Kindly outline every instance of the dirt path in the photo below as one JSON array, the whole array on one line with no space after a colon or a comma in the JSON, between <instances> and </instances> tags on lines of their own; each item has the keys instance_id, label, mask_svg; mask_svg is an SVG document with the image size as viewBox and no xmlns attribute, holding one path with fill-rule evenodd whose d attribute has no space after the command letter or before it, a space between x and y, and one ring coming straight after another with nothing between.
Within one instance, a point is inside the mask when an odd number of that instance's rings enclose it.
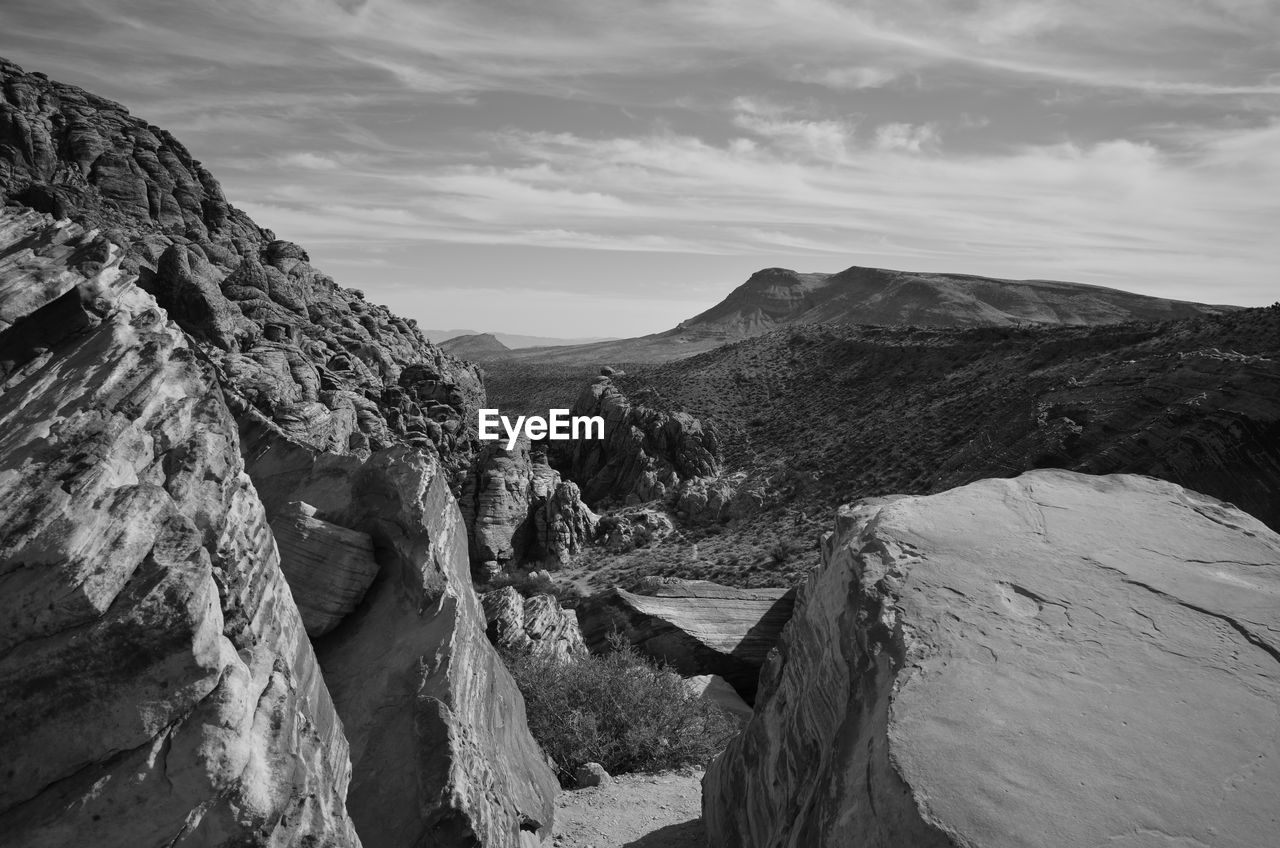
<instances>
[{"instance_id":1,"label":"dirt path","mask_svg":"<svg viewBox=\"0 0 1280 848\"><path fill-rule=\"evenodd\" d=\"M622 775L606 786L564 792L557 799L556 821L552 843L555 848L705 848L706 840L701 818L701 770L687 770L650 775Z\"/></svg>"}]
</instances>

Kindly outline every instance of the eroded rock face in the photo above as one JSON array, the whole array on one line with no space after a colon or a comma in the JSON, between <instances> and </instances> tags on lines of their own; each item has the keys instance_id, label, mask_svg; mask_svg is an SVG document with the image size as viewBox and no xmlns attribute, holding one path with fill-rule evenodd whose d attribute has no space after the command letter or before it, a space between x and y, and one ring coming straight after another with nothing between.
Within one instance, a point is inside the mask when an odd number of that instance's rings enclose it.
<instances>
[{"instance_id":1,"label":"eroded rock face","mask_svg":"<svg viewBox=\"0 0 1280 848\"><path fill-rule=\"evenodd\" d=\"M592 650L603 650L611 633L620 633L646 655L664 661L683 676L719 675L729 682L748 703L754 698L760 669L791 615L795 592L787 589L739 589L702 581L669 580L647 587L645 596L616 588L594 598L580 612L584 640Z\"/></svg>"},{"instance_id":2,"label":"eroded rock face","mask_svg":"<svg viewBox=\"0 0 1280 848\"><path fill-rule=\"evenodd\" d=\"M513 586L486 592L481 599L488 626L488 636L495 646L509 652L552 656L565 660L585 655L587 651L574 611L561 608L557 600L549 595L539 594L525 599Z\"/></svg>"},{"instance_id":3,"label":"eroded rock face","mask_svg":"<svg viewBox=\"0 0 1280 848\"><path fill-rule=\"evenodd\" d=\"M479 371L428 343L413 323L365 301L363 293L343 288L313 266L303 248L279 239L228 203L217 182L172 135L130 115L123 106L21 69L0 58L0 199L101 231L104 240L72 261L82 265L93 262L107 240L121 246L120 262L222 370L225 386L272 420L293 439L328 452L367 454L400 441L438 447L452 474L459 474L474 447L476 409L484 404Z\"/></svg>"},{"instance_id":4,"label":"eroded rock face","mask_svg":"<svg viewBox=\"0 0 1280 848\"><path fill-rule=\"evenodd\" d=\"M365 846L427 845L504 847L537 845L550 834L558 784L529 733L521 695L486 636L486 619L470 582L466 527L437 457L404 445L376 452L370 458L320 453L289 440L262 416L242 421L246 460L271 517L297 500L313 505L317 519L370 536L380 570L358 607L317 644L317 653L350 742L353 773L347 805Z\"/></svg>"},{"instance_id":5,"label":"eroded rock face","mask_svg":"<svg viewBox=\"0 0 1280 848\"><path fill-rule=\"evenodd\" d=\"M569 562L593 540L599 519L582 501L577 484L564 480L549 466L544 452L532 450L528 439L522 435L510 451L500 442L489 442L479 453L463 484L460 502L464 517L471 530L470 542L471 560L477 572L487 576L522 565L535 565L556 569Z\"/></svg>"},{"instance_id":6,"label":"eroded rock face","mask_svg":"<svg viewBox=\"0 0 1280 848\"><path fill-rule=\"evenodd\" d=\"M604 421L604 439L571 442L566 464L569 476L580 483L584 500L593 506L628 505L674 498L682 480L719 474L718 443L714 434L693 417L683 412L666 412L630 402L608 376L600 376L583 391L570 412L576 416L601 416Z\"/></svg>"},{"instance_id":7,"label":"eroded rock face","mask_svg":"<svg viewBox=\"0 0 1280 848\"><path fill-rule=\"evenodd\" d=\"M264 512L241 462L237 434L213 373L151 298L119 269L120 250L73 224L29 213L0 221L0 255L24 265L24 275L4 275L0 343L6 366L0 401L0 756L0 830L7 845L166 845L359 846L344 804L350 772L347 744L278 561ZM102 246L92 266L76 261Z\"/></svg>"},{"instance_id":8,"label":"eroded rock face","mask_svg":"<svg viewBox=\"0 0 1280 848\"><path fill-rule=\"evenodd\" d=\"M328 632L355 609L379 571L370 535L315 518L316 508L296 500L272 516L271 527L280 555L281 565L309 635L315 638Z\"/></svg>"},{"instance_id":9,"label":"eroded rock face","mask_svg":"<svg viewBox=\"0 0 1280 848\"><path fill-rule=\"evenodd\" d=\"M930 497L877 498L842 510L824 546L824 564L806 582L775 657L766 664L752 722L710 769L704 782L704 811L712 846L900 845L1061 846L1200 844L1247 847L1268 844L1276 832L1274 800L1280 769L1280 537L1236 508L1153 478L1037 471L1013 479L986 480Z\"/></svg>"}]
</instances>

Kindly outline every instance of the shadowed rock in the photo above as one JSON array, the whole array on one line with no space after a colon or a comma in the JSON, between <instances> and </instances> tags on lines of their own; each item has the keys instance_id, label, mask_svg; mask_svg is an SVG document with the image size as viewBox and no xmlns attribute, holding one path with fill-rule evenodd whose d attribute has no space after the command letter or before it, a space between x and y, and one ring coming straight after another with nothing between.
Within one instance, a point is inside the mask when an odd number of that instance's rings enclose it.
<instances>
[{"instance_id":1,"label":"shadowed rock","mask_svg":"<svg viewBox=\"0 0 1280 848\"><path fill-rule=\"evenodd\" d=\"M368 534L352 530L315 518L315 508L301 502L292 502L273 517L270 525L280 553L282 567L309 634L314 638L330 631L357 606L378 572L372 540Z\"/></svg>"},{"instance_id":2,"label":"shadowed rock","mask_svg":"<svg viewBox=\"0 0 1280 848\"><path fill-rule=\"evenodd\" d=\"M842 510L824 545L823 565L809 575L775 657L766 664L752 721L709 770L704 782L704 810L711 845L780 847L841 844L930 846L1265 845L1277 832L1274 799L1280 772L1280 537L1238 509L1163 481L1127 475L1100 477L1039 470L1011 480L985 480L937 495L872 499Z\"/></svg>"},{"instance_id":3,"label":"shadowed rock","mask_svg":"<svg viewBox=\"0 0 1280 848\"><path fill-rule=\"evenodd\" d=\"M615 588L594 599L580 611L584 639L593 651L605 650L610 634L620 634L648 656L664 661L683 676L720 675L749 703L755 698L759 671L792 612L794 589L738 589L701 581L670 581L652 586L646 596Z\"/></svg>"}]
</instances>

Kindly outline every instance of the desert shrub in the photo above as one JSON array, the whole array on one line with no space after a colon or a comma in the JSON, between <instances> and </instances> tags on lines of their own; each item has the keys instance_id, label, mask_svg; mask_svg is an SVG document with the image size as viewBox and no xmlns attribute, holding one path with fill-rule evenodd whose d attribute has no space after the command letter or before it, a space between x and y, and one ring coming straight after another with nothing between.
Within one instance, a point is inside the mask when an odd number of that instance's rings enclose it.
<instances>
[{"instance_id":1,"label":"desert shrub","mask_svg":"<svg viewBox=\"0 0 1280 848\"><path fill-rule=\"evenodd\" d=\"M553 763L562 784L571 787L575 769L586 762L598 762L612 774L655 771L709 762L737 731L739 725L716 705L695 696L676 673L639 655L630 644L614 638L611 652L566 662L543 656L510 656L505 659L525 699L529 728Z\"/></svg>"},{"instance_id":2,"label":"desert shrub","mask_svg":"<svg viewBox=\"0 0 1280 848\"><path fill-rule=\"evenodd\" d=\"M780 565L787 562L800 551L800 546L793 540L785 539L777 542L770 546L768 553L771 562L776 565Z\"/></svg>"}]
</instances>

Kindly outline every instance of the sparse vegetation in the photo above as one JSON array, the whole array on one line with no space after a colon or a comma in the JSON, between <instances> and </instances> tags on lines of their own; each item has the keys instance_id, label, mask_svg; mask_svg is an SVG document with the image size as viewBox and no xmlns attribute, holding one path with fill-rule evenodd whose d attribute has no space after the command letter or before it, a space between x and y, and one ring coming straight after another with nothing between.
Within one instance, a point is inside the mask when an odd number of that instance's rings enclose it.
<instances>
[{"instance_id":1,"label":"sparse vegetation","mask_svg":"<svg viewBox=\"0 0 1280 848\"><path fill-rule=\"evenodd\" d=\"M610 653L564 662L552 658L523 655L505 658L525 699L530 729L553 763L562 785L571 786L575 769L586 762L598 762L612 774L654 771L707 763L739 729L737 723L716 705L695 696L677 674L640 656L625 640L613 639Z\"/></svg>"}]
</instances>

